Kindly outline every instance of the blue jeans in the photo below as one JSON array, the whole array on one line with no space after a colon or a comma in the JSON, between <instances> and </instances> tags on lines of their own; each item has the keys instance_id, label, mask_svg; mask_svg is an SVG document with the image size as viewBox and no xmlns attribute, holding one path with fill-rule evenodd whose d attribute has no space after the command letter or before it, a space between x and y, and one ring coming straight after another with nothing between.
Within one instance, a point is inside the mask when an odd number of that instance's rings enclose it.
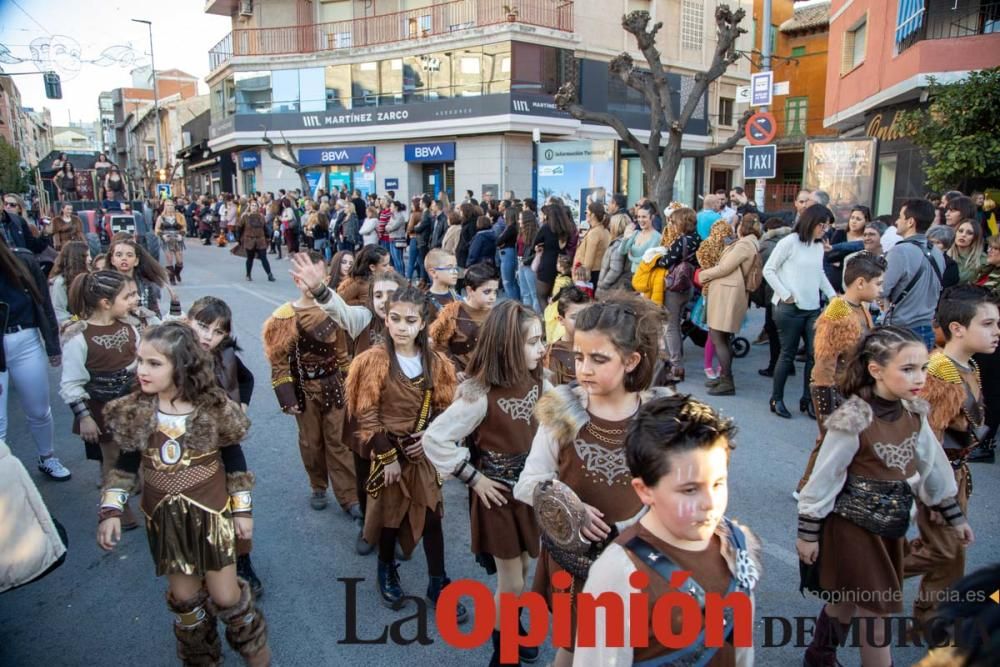
<instances>
[{"instance_id":1,"label":"blue jeans","mask_svg":"<svg viewBox=\"0 0 1000 667\"><path fill-rule=\"evenodd\" d=\"M537 313L542 314L543 310L537 298L537 292L535 286L536 281L534 272L530 266L522 265L518 268L518 278L521 300L523 304L534 309Z\"/></svg>"},{"instance_id":2,"label":"blue jeans","mask_svg":"<svg viewBox=\"0 0 1000 667\"><path fill-rule=\"evenodd\" d=\"M920 337L921 337L930 352L933 352L936 346L935 334L932 325L916 325L916 326L907 327Z\"/></svg>"},{"instance_id":3,"label":"blue jeans","mask_svg":"<svg viewBox=\"0 0 1000 667\"><path fill-rule=\"evenodd\" d=\"M503 285L505 295L509 298L519 300L521 299L521 291L519 286L518 269L518 261L516 248L510 247L499 250L500 258L500 266Z\"/></svg>"},{"instance_id":4,"label":"blue jeans","mask_svg":"<svg viewBox=\"0 0 1000 667\"><path fill-rule=\"evenodd\" d=\"M415 270L418 277L426 280L429 282L423 262L425 250L418 248L416 237L409 240L407 271L406 277L408 281L412 282Z\"/></svg>"},{"instance_id":5,"label":"blue jeans","mask_svg":"<svg viewBox=\"0 0 1000 667\"><path fill-rule=\"evenodd\" d=\"M403 248L397 247L395 241L389 241L389 251L392 265L395 271L401 275L404 273Z\"/></svg>"}]
</instances>

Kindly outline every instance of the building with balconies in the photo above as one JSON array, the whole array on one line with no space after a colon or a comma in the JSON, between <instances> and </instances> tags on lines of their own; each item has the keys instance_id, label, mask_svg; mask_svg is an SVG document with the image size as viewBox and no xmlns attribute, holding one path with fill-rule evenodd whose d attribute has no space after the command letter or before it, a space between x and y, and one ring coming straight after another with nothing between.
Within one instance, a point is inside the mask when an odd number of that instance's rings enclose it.
<instances>
[{"instance_id":1,"label":"building with balconies","mask_svg":"<svg viewBox=\"0 0 1000 667\"><path fill-rule=\"evenodd\" d=\"M643 195L641 163L609 127L581 123L557 109L552 95L567 81L576 81L583 105L624 118L641 136L648 135L648 111L642 98L607 71L609 60L626 49L642 64L633 39L619 25L621 15L640 8L666 26L656 38L674 86L682 91L711 63L715 44L714 2L703 0L505 0L345 0L310 2L303 0L208 0L205 12L232 16L232 31L209 52L211 109L210 149L246 153L232 191L275 190L298 186L293 173L261 151L263 133L280 145L289 140L314 189L334 190L343 185L364 192L394 190L402 196L425 192L433 195L513 191L519 196L553 191L576 200L595 187L626 192L632 201ZM697 150L725 140L734 130L739 113L719 108L719 98L735 99L736 86L749 81L749 62L744 58L711 87L685 131L684 144ZM694 205L712 170L726 170L739 183L740 152L736 149L713 157L684 159L676 184L675 197ZM745 35L737 47L749 50L751 40Z\"/></svg>"},{"instance_id":2,"label":"building with balconies","mask_svg":"<svg viewBox=\"0 0 1000 667\"><path fill-rule=\"evenodd\" d=\"M971 71L1000 66L1000 0L833 0L831 6L829 52L823 125L839 131L842 137L869 137L877 140L873 210L875 214L894 214L905 199L924 196L926 190L922 151L909 140L907 128L898 121L900 112L926 105L926 93L929 77L945 83L961 80Z\"/></svg>"}]
</instances>

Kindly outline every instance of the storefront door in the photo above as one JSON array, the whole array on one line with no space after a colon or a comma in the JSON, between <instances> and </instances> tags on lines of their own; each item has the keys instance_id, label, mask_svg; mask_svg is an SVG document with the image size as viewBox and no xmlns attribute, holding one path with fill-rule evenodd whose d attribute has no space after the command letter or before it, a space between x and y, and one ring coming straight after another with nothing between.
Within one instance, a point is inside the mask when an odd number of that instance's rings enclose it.
<instances>
[{"instance_id":1,"label":"storefront door","mask_svg":"<svg viewBox=\"0 0 1000 667\"><path fill-rule=\"evenodd\" d=\"M424 163L422 166L422 189L423 193L430 194L436 199L440 198L442 191L446 192L451 200L454 201L454 184L455 178L454 163Z\"/></svg>"}]
</instances>

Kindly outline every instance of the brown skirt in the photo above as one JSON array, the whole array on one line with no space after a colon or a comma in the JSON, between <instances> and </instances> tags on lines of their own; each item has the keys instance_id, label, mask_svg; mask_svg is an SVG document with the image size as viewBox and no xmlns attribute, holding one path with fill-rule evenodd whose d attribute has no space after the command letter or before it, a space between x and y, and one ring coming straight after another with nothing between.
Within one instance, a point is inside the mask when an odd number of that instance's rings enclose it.
<instances>
[{"instance_id":1,"label":"brown skirt","mask_svg":"<svg viewBox=\"0 0 1000 667\"><path fill-rule=\"evenodd\" d=\"M488 554L501 559L519 558L526 551L532 559L538 557L540 541L539 531L533 509L528 505L515 499L510 491L503 490L507 504L487 510L477 494L472 493L470 511L471 535L471 546L473 554Z\"/></svg>"},{"instance_id":2,"label":"brown skirt","mask_svg":"<svg viewBox=\"0 0 1000 667\"><path fill-rule=\"evenodd\" d=\"M370 439L362 443L357 436L359 426L356 419L348 415L348 411L344 409L344 425L342 433L343 440L353 452L363 459L370 460L372 447Z\"/></svg>"},{"instance_id":3,"label":"brown skirt","mask_svg":"<svg viewBox=\"0 0 1000 667\"><path fill-rule=\"evenodd\" d=\"M902 612L903 560L905 538L883 538L832 512L824 521L820 550L820 585L832 602L851 602L869 611L880 614L896 614Z\"/></svg>"},{"instance_id":4,"label":"brown skirt","mask_svg":"<svg viewBox=\"0 0 1000 667\"><path fill-rule=\"evenodd\" d=\"M228 507L219 513L206 510L180 495L165 496L146 517L147 537L157 576L176 574L192 575L202 577L206 572L220 570L236 561L234 522Z\"/></svg>"},{"instance_id":5,"label":"brown skirt","mask_svg":"<svg viewBox=\"0 0 1000 667\"><path fill-rule=\"evenodd\" d=\"M439 517L443 516L443 498L441 492L442 481L433 465L425 458L412 463L400 455L401 475L399 482L384 487L376 498L369 497L365 513L364 540L370 544L378 544L382 528L399 528L398 543L405 554L411 554L423 535L427 510L435 513Z\"/></svg>"}]
</instances>

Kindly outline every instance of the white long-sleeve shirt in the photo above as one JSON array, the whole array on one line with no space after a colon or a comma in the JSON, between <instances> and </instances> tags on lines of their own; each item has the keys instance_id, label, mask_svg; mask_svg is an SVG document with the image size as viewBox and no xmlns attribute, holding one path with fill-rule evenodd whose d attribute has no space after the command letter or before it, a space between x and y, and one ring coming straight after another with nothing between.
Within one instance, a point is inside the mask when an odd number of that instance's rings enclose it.
<instances>
[{"instance_id":1,"label":"white long-sleeve shirt","mask_svg":"<svg viewBox=\"0 0 1000 667\"><path fill-rule=\"evenodd\" d=\"M787 235L777 243L763 269L763 277L775 292L771 302L776 305L792 297L796 306L802 310L815 310L820 308L819 294L821 290L830 300L836 296L836 292L827 278L823 269L823 261L824 249L821 243L803 244L796 233Z\"/></svg>"}]
</instances>

